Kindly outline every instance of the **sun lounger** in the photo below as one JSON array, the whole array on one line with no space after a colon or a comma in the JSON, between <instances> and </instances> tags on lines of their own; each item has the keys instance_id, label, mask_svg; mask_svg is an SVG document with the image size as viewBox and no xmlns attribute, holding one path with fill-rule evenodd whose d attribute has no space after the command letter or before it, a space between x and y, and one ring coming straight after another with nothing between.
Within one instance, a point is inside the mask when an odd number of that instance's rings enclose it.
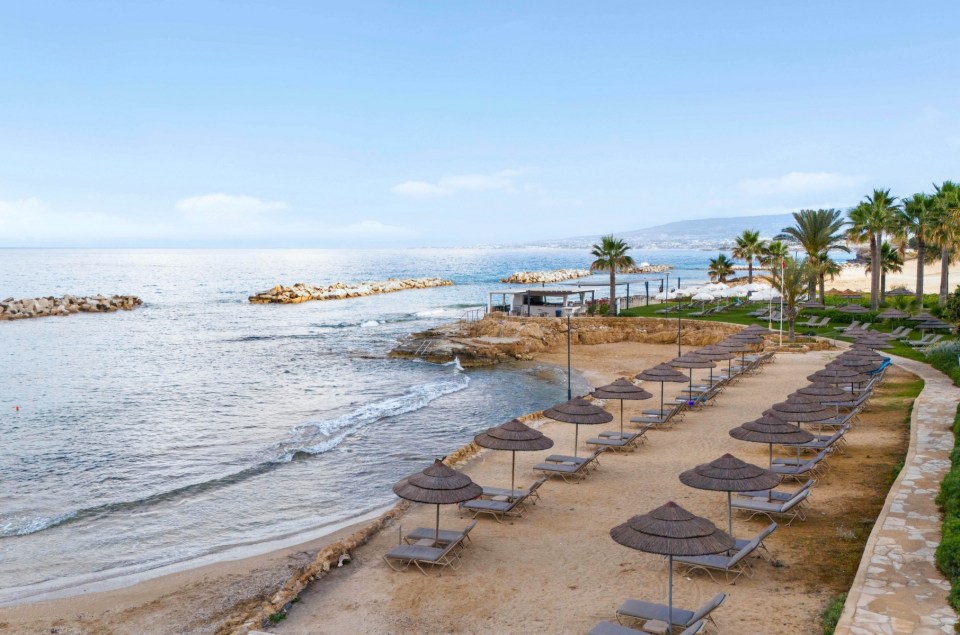
<instances>
[{"instance_id":1,"label":"sun lounger","mask_svg":"<svg viewBox=\"0 0 960 635\"><path fill-rule=\"evenodd\" d=\"M630 418L631 423L636 423L649 428L657 428L667 426L671 427L675 423L682 420L685 416L686 402L674 404L665 414L658 410L644 410L644 416Z\"/></svg>"},{"instance_id":2,"label":"sun lounger","mask_svg":"<svg viewBox=\"0 0 960 635\"><path fill-rule=\"evenodd\" d=\"M600 447L590 455L581 458L575 457L566 457L559 455L552 455L544 462L536 465L532 468L543 473L547 476L559 475L564 481L573 480L578 483L587 476L589 468L592 464L599 465L598 457L606 448ZM559 461L550 459L576 459L576 461Z\"/></svg>"},{"instance_id":3,"label":"sun lounger","mask_svg":"<svg viewBox=\"0 0 960 635\"><path fill-rule=\"evenodd\" d=\"M774 466L780 465L785 466L798 466L811 461L815 461L819 462L825 459L829 455L830 451L829 449L821 449L815 457L806 459L793 457L775 458L771 459ZM784 443L783 447L788 448L794 448L795 446Z\"/></svg>"},{"instance_id":4,"label":"sun lounger","mask_svg":"<svg viewBox=\"0 0 960 635\"><path fill-rule=\"evenodd\" d=\"M649 635L648 631L635 629L611 622L600 622L589 631L588 635ZM682 631L679 635L698 635L704 631L706 624L706 620L699 620L687 628Z\"/></svg>"},{"instance_id":5,"label":"sun lounger","mask_svg":"<svg viewBox=\"0 0 960 635\"><path fill-rule=\"evenodd\" d=\"M452 542L457 542L461 548L466 546L469 541L469 534L476 525L477 521L473 519L462 531L450 530L440 530L439 535L435 540L435 528L420 527L413 530L404 537L404 541L408 544L413 544L422 541L433 541L437 547L444 547Z\"/></svg>"},{"instance_id":6,"label":"sun lounger","mask_svg":"<svg viewBox=\"0 0 960 635\"><path fill-rule=\"evenodd\" d=\"M810 488L801 488L789 501L780 501L774 500L768 501L751 498L734 497L731 502L733 508L745 511L750 514L750 519L759 514L765 516L772 521L774 516L783 516L789 518L787 525L791 524L794 519L804 520L805 516L802 510L802 505L810 494Z\"/></svg>"},{"instance_id":7,"label":"sun lounger","mask_svg":"<svg viewBox=\"0 0 960 635\"><path fill-rule=\"evenodd\" d=\"M758 542L756 549L760 549L767 554L771 556L770 552L764 543L764 540L772 534L777 529L778 525L776 522L772 522L767 527L760 532L752 539L735 539L734 549L738 551L748 546L752 541L756 540Z\"/></svg>"},{"instance_id":8,"label":"sun lounger","mask_svg":"<svg viewBox=\"0 0 960 635\"><path fill-rule=\"evenodd\" d=\"M774 473L779 475L785 479L787 478L798 481L804 478L812 478L819 481L827 467L827 465L819 453L817 456L796 465L790 464L779 464L775 462L770 468Z\"/></svg>"},{"instance_id":9,"label":"sun lounger","mask_svg":"<svg viewBox=\"0 0 960 635\"><path fill-rule=\"evenodd\" d=\"M816 327L821 326L819 322L820 318L817 316L812 316L805 322L797 322L794 326L811 327Z\"/></svg>"},{"instance_id":10,"label":"sun lounger","mask_svg":"<svg viewBox=\"0 0 960 635\"><path fill-rule=\"evenodd\" d=\"M909 343L911 347L916 348L928 348L936 344L943 339L944 335L942 334L936 334L923 344Z\"/></svg>"},{"instance_id":11,"label":"sun lounger","mask_svg":"<svg viewBox=\"0 0 960 635\"><path fill-rule=\"evenodd\" d=\"M521 516L526 510L526 503L528 499L547 479L545 477L538 480L525 495L516 497L498 496L491 498L478 498L459 503L459 510L473 514L473 518L477 518L481 514L492 515L497 522L502 522L503 516Z\"/></svg>"},{"instance_id":12,"label":"sun lounger","mask_svg":"<svg viewBox=\"0 0 960 635\"><path fill-rule=\"evenodd\" d=\"M620 432L601 432L598 437L588 439L586 442L588 445L603 446L615 451L632 451L636 449L638 444L644 442L645 438L645 434L648 427L645 426L634 432L625 432L622 436Z\"/></svg>"},{"instance_id":13,"label":"sun lounger","mask_svg":"<svg viewBox=\"0 0 960 635\"><path fill-rule=\"evenodd\" d=\"M837 327L836 331L844 333L851 331L857 331L860 327L860 321L856 320L846 327Z\"/></svg>"},{"instance_id":14,"label":"sun lounger","mask_svg":"<svg viewBox=\"0 0 960 635\"><path fill-rule=\"evenodd\" d=\"M617 618L619 622L624 617L646 621L657 620L670 624L669 609L667 605L652 603L628 598L617 610ZM672 625L687 628L691 627L697 622L701 620L709 621L716 626L711 616L712 612L722 605L728 595L721 591L696 611L691 611L674 606L672 613Z\"/></svg>"},{"instance_id":15,"label":"sun lounger","mask_svg":"<svg viewBox=\"0 0 960 635\"><path fill-rule=\"evenodd\" d=\"M396 571L404 571L412 564L418 568L424 575L428 575L426 567L449 567L456 569L462 564L459 555L459 541L454 541L443 547L435 547L424 544L402 544L396 546L383 556L388 565ZM432 539L427 539L420 542L433 543Z\"/></svg>"},{"instance_id":16,"label":"sun lounger","mask_svg":"<svg viewBox=\"0 0 960 635\"><path fill-rule=\"evenodd\" d=\"M782 445L787 449L798 449L802 451L814 451L835 450L839 453L843 453L841 447L845 433L851 428L849 423L840 426L832 435L815 435L814 440L806 443Z\"/></svg>"},{"instance_id":17,"label":"sun lounger","mask_svg":"<svg viewBox=\"0 0 960 635\"><path fill-rule=\"evenodd\" d=\"M748 498L754 498L766 501L776 501L785 502L790 500L804 491L811 489L815 482L814 480L807 480L798 490L791 492L774 489L742 492L737 493L738 496Z\"/></svg>"},{"instance_id":18,"label":"sun lounger","mask_svg":"<svg viewBox=\"0 0 960 635\"><path fill-rule=\"evenodd\" d=\"M699 556L674 556L674 563L690 570L705 570L715 582L714 572L722 572L727 582L731 583L747 572L748 566L747 557L760 547L762 533L747 541L735 552L729 555L723 554L718 554ZM770 533L778 527L774 521L769 528Z\"/></svg>"},{"instance_id":19,"label":"sun lounger","mask_svg":"<svg viewBox=\"0 0 960 635\"><path fill-rule=\"evenodd\" d=\"M528 502L532 503L541 499L538 490L546 479L540 479L532 484L528 489L515 489L491 487L487 486L482 486L482 495L488 497L495 497L499 496L512 498L523 497L528 497Z\"/></svg>"}]
</instances>

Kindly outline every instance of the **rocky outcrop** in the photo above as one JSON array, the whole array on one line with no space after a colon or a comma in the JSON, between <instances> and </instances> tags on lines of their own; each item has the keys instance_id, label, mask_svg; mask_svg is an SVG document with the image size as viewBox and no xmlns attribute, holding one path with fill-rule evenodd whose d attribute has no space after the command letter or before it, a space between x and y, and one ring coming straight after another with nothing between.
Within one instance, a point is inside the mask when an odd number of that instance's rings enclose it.
<instances>
[{"instance_id":1,"label":"rocky outcrop","mask_svg":"<svg viewBox=\"0 0 960 635\"><path fill-rule=\"evenodd\" d=\"M374 282L363 282L352 285L348 285L341 282L326 286L311 285L300 282L288 287L278 286L249 297L249 302L262 304L273 303L297 303L314 300L321 301L343 299L375 295L400 291L453 285L453 281L437 278L420 278L418 279L392 279Z\"/></svg>"},{"instance_id":2,"label":"rocky outcrop","mask_svg":"<svg viewBox=\"0 0 960 635\"><path fill-rule=\"evenodd\" d=\"M517 272L506 278L501 279L501 283L516 284L528 284L551 283L591 276L591 271L583 269L562 269L550 271L533 271Z\"/></svg>"},{"instance_id":3,"label":"rocky outcrop","mask_svg":"<svg viewBox=\"0 0 960 635\"><path fill-rule=\"evenodd\" d=\"M640 265L629 267L622 269L618 269L618 273L625 274L639 274L660 273L672 270L674 266L662 264L660 265Z\"/></svg>"},{"instance_id":4,"label":"rocky outcrop","mask_svg":"<svg viewBox=\"0 0 960 635\"><path fill-rule=\"evenodd\" d=\"M418 358L437 363L445 363L457 358L464 367L487 366L505 361L532 359L534 354L566 342L567 321L556 318L511 317L501 313L493 313L478 321L453 323L411 335L390 353L392 357L412 359ZM576 344L597 344L629 341L664 344L677 341L677 320L650 318L615 318L581 317L572 319L571 341ZM740 325L705 321L687 320L681 322L681 340L686 346L701 346L714 343L742 329Z\"/></svg>"},{"instance_id":5,"label":"rocky outcrop","mask_svg":"<svg viewBox=\"0 0 960 635\"><path fill-rule=\"evenodd\" d=\"M0 320L11 320L52 316L64 316L80 312L111 312L119 310L130 310L142 304L142 300L135 296L114 295L107 297L102 295L81 297L67 294L62 297L51 297L15 300L11 297L0 302Z\"/></svg>"}]
</instances>

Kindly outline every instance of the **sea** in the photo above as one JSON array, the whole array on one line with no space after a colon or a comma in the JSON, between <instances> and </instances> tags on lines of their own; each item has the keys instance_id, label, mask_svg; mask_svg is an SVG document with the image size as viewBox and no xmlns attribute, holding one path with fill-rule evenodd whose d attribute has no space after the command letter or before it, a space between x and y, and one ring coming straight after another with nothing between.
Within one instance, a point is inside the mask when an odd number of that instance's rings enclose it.
<instances>
[{"instance_id":1,"label":"sea","mask_svg":"<svg viewBox=\"0 0 960 635\"><path fill-rule=\"evenodd\" d=\"M109 294L137 294L145 303L134 311L0 322L0 606L122 584L172 570L302 542L375 514L396 501L391 484L462 446L481 430L566 399L566 369L529 362L466 371L455 361L442 365L388 358L389 351L406 335L458 319L486 304L488 292L508 288L498 280L516 271L589 267L587 250L529 248L519 249L294 250L0 250L0 298ZM430 276L450 278L456 285L344 300L286 305L253 305L247 296L278 284L347 282ZM674 265L670 280L705 281L707 260L716 252L665 249L633 252L635 261ZM644 279L655 293L664 274L618 277L637 282L630 292L642 293ZM575 394L589 390L581 377L572 377ZM579 281L605 285L605 275Z\"/></svg>"}]
</instances>

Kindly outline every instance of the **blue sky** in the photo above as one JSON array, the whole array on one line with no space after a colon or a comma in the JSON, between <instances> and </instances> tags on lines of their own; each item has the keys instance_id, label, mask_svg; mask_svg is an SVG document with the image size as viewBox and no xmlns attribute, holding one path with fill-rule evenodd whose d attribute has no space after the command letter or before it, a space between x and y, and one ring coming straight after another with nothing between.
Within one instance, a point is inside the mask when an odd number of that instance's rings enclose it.
<instances>
[{"instance_id":1,"label":"blue sky","mask_svg":"<svg viewBox=\"0 0 960 635\"><path fill-rule=\"evenodd\" d=\"M7 2L0 18L0 246L375 246L491 244L634 229L687 218L778 213L809 207L849 207L873 187L889 187L899 196L930 188L930 182L960 178L960 94L956 74L960 55L959 6L954 2L655 3L637 2L192 2Z\"/></svg>"}]
</instances>

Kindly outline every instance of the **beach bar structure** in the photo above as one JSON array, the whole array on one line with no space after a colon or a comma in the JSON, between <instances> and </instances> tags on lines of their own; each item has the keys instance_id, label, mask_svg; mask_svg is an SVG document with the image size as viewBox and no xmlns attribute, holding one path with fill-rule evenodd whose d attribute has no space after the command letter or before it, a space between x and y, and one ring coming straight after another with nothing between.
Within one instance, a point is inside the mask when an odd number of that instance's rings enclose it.
<instances>
[{"instance_id":1,"label":"beach bar structure","mask_svg":"<svg viewBox=\"0 0 960 635\"><path fill-rule=\"evenodd\" d=\"M516 316L549 317L562 317L582 315L586 313L589 303L594 302L594 291L587 289L557 289L537 288L537 289L494 291L488 293L488 313L496 311Z\"/></svg>"}]
</instances>

